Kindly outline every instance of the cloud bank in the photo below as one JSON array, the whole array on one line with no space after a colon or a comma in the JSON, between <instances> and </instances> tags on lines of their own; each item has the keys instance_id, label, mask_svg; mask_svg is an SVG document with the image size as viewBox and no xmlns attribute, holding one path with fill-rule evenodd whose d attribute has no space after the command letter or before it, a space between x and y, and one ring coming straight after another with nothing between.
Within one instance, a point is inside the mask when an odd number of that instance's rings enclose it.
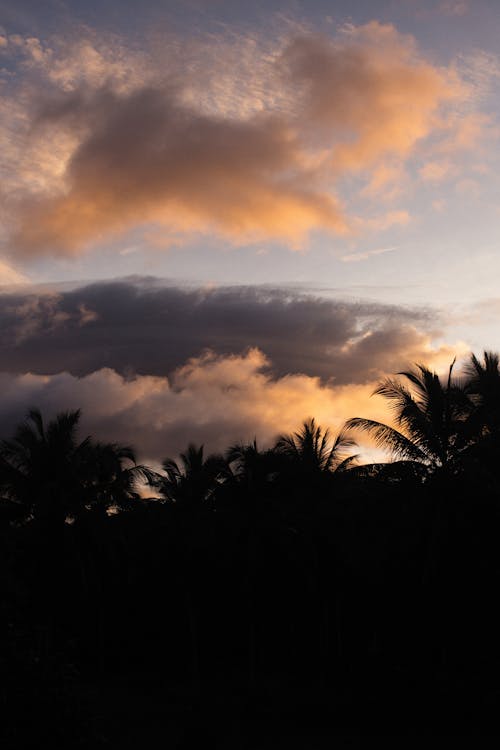
<instances>
[{"instance_id":1,"label":"cloud bank","mask_svg":"<svg viewBox=\"0 0 500 750\"><path fill-rule=\"evenodd\" d=\"M438 333L436 311L362 302L341 302L286 290L258 287L181 288L145 279L93 284L69 291L4 294L0 296L0 353L3 370L16 373L29 372L50 375L66 370L75 376L84 376L106 366L123 375L169 375L188 360L209 350L220 356L244 354L248 348L257 347L270 361L273 373L278 376L300 373L338 384L367 382L405 366L410 361L452 356L449 348L438 349L431 343Z\"/></svg>"},{"instance_id":2,"label":"cloud bank","mask_svg":"<svg viewBox=\"0 0 500 750\"><path fill-rule=\"evenodd\" d=\"M338 430L348 417L359 415L389 420L384 404L369 399L378 379L417 360L444 369L456 353L464 353L464 346L434 346L436 312L411 310L389 305L338 302L289 291L257 288L182 289L144 280L94 284L69 291L6 294L0 295L0 350L3 371L0 375L0 434L8 436L30 406L38 406L49 418L61 410L83 408L83 430L102 439L120 442L131 440L144 460L157 461L180 452L190 440L205 443L208 450L222 450L234 441L258 439L263 444L271 444L279 432L295 430L304 419L314 415L320 423Z\"/></svg>"},{"instance_id":3,"label":"cloud bank","mask_svg":"<svg viewBox=\"0 0 500 750\"><path fill-rule=\"evenodd\" d=\"M82 435L90 434L100 439L119 443L132 442L141 460L157 462L170 455L176 456L191 442L203 443L209 451L222 451L235 442L257 440L262 447L272 445L279 433L294 431L308 417L314 416L322 426L338 430L347 418L357 414L377 419L387 419L384 405L369 398L375 384L334 386L322 385L318 378L300 374L272 377L267 358L257 349L251 349L244 354L219 357L209 352L188 361L169 377L139 376L128 380L111 369L101 369L80 379L65 372L50 376L0 374L0 420L2 436L9 436L30 406L36 405L48 419L62 410L82 408Z\"/></svg>"}]
</instances>

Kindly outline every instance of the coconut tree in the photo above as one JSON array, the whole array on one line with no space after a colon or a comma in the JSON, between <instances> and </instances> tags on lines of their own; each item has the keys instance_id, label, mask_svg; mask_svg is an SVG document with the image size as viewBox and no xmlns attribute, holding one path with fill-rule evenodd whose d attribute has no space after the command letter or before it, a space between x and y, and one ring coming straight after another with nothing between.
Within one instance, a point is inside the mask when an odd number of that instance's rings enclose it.
<instances>
[{"instance_id":1,"label":"coconut tree","mask_svg":"<svg viewBox=\"0 0 500 750\"><path fill-rule=\"evenodd\" d=\"M158 476L144 465L137 465L132 447L109 443L94 442L88 437L81 441L76 437L80 416L79 410L59 414L46 424L39 410L31 408L25 421L19 425L12 439L0 442L0 481L3 497L23 508L25 518L29 516L52 523L63 523L68 516L77 516L86 509L99 507L105 510L112 506L123 508L139 497L138 487L141 482L153 482Z\"/></svg>"},{"instance_id":2,"label":"coconut tree","mask_svg":"<svg viewBox=\"0 0 500 750\"><path fill-rule=\"evenodd\" d=\"M226 460L231 469L231 474L224 488L231 499L230 508L238 513L241 524L238 547L246 552L246 563L245 574L241 580L241 586L244 587L247 610L246 615L246 638L248 661L248 678L250 689L254 688L257 675L257 635L260 612L259 597L263 549L261 540L279 537L285 529L281 515L273 501L276 488L276 480L284 463L283 458L272 449L260 450L255 438L251 443L238 443L231 446L225 454Z\"/></svg>"},{"instance_id":3,"label":"coconut tree","mask_svg":"<svg viewBox=\"0 0 500 750\"><path fill-rule=\"evenodd\" d=\"M132 447L113 443L92 442L87 446L86 459L88 470L85 483L89 509L99 509L104 512L111 508L123 510L130 508L134 503L140 500L140 487L146 485L154 485L160 478L158 474L145 465L137 463L135 453Z\"/></svg>"},{"instance_id":4,"label":"coconut tree","mask_svg":"<svg viewBox=\"0 0 500 750\"><path fill-rule=\"evenodd\" d=\"M387 378L375 390L373 395L382 395L388 402L394 416L394 426L361 417L350 418L344 428L364 431L370 435L378 446L388 450L392 457L397 460L400 469L407 475L412 468L417 474L430 473L451 474L458 470L460 457L471 441L468 426L473 409L473 404L463 385L452 379L454 360L449 368L447 379L443 382L439 376L423 365L417 364L415 369L398 373L403 379Z\"/></svg>"},{"instance_id":5,"label":"coconut tree","mask_svg":"<svg viewBox=\"0 0 500 750\"><path fill-rule=\"evenodd\" d=\"M467 471L469 450L474 443L476 430L471 429L471 420L475 411L474 403L464 384L453 377L453 361L444 380L424 365L417 365L414 369L398 373L400 379L388 378L377 387L375 394L383 396L388 402L394 416L394 426L359 417L348 420L346 428L359 429L369 434L378 446L389 450L396 463L371 466L375 478L385 481L398 481L408 488L408 480L428 482L428 490L423 495L423 500L430 500L424 511L422 532L427 536L422 562L422 582L425 586L432 584L441 593L440 587L451 564L454 542L460 518L457 501L460 497Z\"/></svg>"},{"instance_id":6,"label":"coconut tree","mask_svg":"<svg viewBox=\"0 0 500 750\"><path fill-rule=\"evenodd\" d=\"M190 648L191 671L194 689L198 688L200 676L200 649L199 602L202 595L200 591L200 555L203 556L203 551L210 547L213 528L212 500L215 491L224 478L227 468L223 457L215 454L204 458L204 445L197 446L191 442L185 452L181 454L179 462L171 458L166 458L162 464L164 475L160 475L154 485L163 497L173 503L176 511L174 517L177 522L176 532L179 544L179 565L177 571L180 589L183 593Z\"/></svg>"},{"instance_id":7,"label":"coconut tree","mask_svg":"<svg viewBox=\"0 0 500 750\"><path fill-rule=\"evenodd\" d=\"M88 437L81 441L77 440L77 429L80 417L80 410L61 413L46 425L39 410L31 409L28 413L25 421L19 425L11 439L0 442L0 482L4 496L22 506L26 516L31 516L49 522L61 523L76 508L85 504L85 487L88 476L88 453L90 442Z\"/></svg>"},{"instance_id":8,"label":"coconut tree","mask_svg":"<svg viewBox=\"0 0 500 750\"><path fill-rule=\"evenodd\" d=\"M483 361L479 360L473 353L465 369L466 378L465 389L470 397L474 407L474 423L483 435L498 435L500 431L500 372L499 357L497 353L485 351L483 355Z\"/></svg>"},{"instance_id":9,"label":"coconut tree","mask_svg":"<svg viewBox=\"0 0 500 750\"><path fill-rule=\"evenodd\" d=\"M250 443L238 443L230 446L225 455L226 462L231 468L231 477L246 494L254 495L265 491L277 474L282 463L281 458L274 449L260 450L255 439Z\"/></svg>"},{"instance_id":10,"label":"coconut tree","mask_svg":"<svg viewBox=\"0 0 500 750\"><path fill-rule=\"evenodd\" d=\"M476 480L481 476L483 480L496 485L498 473L497 468L500 445L500 374L499 357L497 353L484 351L482 361L472 354L465 368L465 379L464 389L470 399L471 409L467 425L469 445L463 457L464 463Z\"/></svg>"},{"instance_id":11,"label":"coconut tree","mask_svg":"<svg viewBox=\"0 0 500 750\"><path fill-rule=\"evenodd\" d=\"M335 633L338 655L340 657L342 637L340 593L338 587L332 584L332 573L335 569L334 540L325 533L332 509L331 499L333 490L339 487L339 480L346 476L355 463L356 455L346 455L347 451L355 446L355 440L343 430L333 437L329 429L324 429L312 418L305 421L297 432L280 436L275 446L276 453L283 458L284 464L278 480L286 505L290 510L289 524L296 534L305 575L301 583L320 604L319 617L314 639L315 645L311 642L312 654L315 649L327 676L331 659L331 632ZM307 570L315 570L313 578L308 577ZM329 575L322 575L328 569Z\"/></svg>"},{"instance_id":12,"label":"coconut tree","mask_svg":"<svg viewBox=\"0 0 500 750\"><path fill-rule=\"evenodd\" d=\"M185 452L180 455L180 463L171 458L166 458L162 464L164 475L160 475L155 485L163 497L180 505L191 508L206 505L227 472L227 465L222 455L214 454L204 457L204 445L197 446L191 442Z\"/></svg>"},{"instance_id":13,"label":"coconut tree","mask_svg":"<svg viewBox=\"0 0 500 750\"><path fill-rule=\"evenodd\" d=\"M86 485L88 478L88 451L91 439L78 440L77 433L80 411L72 411L59 414L52 420L46 423L38 409L31 409L10 440L0 442L0 482L3 496L22 508L24 520L33 520L37 533L35 599L41 646L44 659L49 660L53 653L57 624L66 599L64 594L67 583L67 537L65 519L85 506L87 500Z\"/></svg>"},{"instance_id":14,"label":"coconut tree","mask_svg":"<svg viewBox=\"0 0 500 750\"><path fill-rule=\"evenodd\" d=\"M345 430L340 431L334 439L328 429L324 430L311 418L303 423L301 429L294 433L280 436L277 441L274 449L277 454L284 457L289 463L294 473L299 473L310 478L315 476L345 471L351 466L357 456L352 455L346 456L345 449L353 447L357 443L349 436Z\"/></svg>"}]
</instances>

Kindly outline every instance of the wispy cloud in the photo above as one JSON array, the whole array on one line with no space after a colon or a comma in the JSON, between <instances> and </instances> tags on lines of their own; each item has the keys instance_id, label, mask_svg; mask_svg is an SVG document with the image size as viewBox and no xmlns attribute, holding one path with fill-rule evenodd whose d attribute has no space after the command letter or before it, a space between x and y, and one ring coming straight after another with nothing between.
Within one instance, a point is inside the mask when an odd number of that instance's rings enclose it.
<instances>
[{"instance_id":1,"label":"wispy cloud","mask_svg":"<svg viewBox=\"0 0 500 750\"><path fill-rule=\"evenodd\" d=\"M463 16L468 13L470 8L468 0L441 0L438 6L438 11L444 15L453 16Z\"/></svg>"},{"instance_id":2,"label":"wispy cloud","mask_svg":"<svg viewBox=\"0 0 500 750\"><path fill-rule=\"evenodd\" d=\"M30 283L29 277L17 270L7 263L0 259L0 287L4 286L9 287L13 285L25 285Z\"/></svg>"},{"instance_id":3,"label":"wispy cloud","mask_svg":"<svg viewBox=\"0 0 500 750\"><path fill-rule=\"evenodd\" d=\"M340 259L344 262L359 262L367 259L371 257L393 252L399 249L397 245L393 247L378 248L362 252L358 252L346 254L341 256Z\"/></svg>"}]
</instances>

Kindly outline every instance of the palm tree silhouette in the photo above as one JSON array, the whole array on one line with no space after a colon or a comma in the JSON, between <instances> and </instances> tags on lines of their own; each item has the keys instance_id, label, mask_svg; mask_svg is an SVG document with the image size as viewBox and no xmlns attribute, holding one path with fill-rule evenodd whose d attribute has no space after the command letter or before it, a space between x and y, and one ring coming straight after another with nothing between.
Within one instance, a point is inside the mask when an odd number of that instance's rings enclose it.
<instances>
[{"instance_id":1,"label":"palm tree silhouette","mask_svg":"<svg viewBox=\"0 0 500 750\"><path fill-rule=\"evenodd\" d=\"M197 564L200 550L206 547L209 537L209 517L213 516L211 502L215 491L224 478L227 471L227 465L222 456L214 454L204 458L204 446L190 443L184 453L180 454L180 462L168 457L162 463L164 475L159 475L154 485L163 497L174 504L178 524L177 532L181 545L179 552L179 567L177 572L184 601L184 608L189 632L191 672L194 691L199 690L200 671L200 633L198 605L198 586L199 572Z\"/></svg>"},{"instance_id":2,"label":"palm tree silhouette","mask_svg":"<svg viewBox=\"0 0 500 750\"><path fill-rule=\"evenodd\" d=\"M280 464L282 464L281 458L274 449L262 450L258 448L256 439L251 443L238 443L229 447L225 455L226 462L231 468L231 477L247 495L264 494L279 471Z\"/></svg>"},{"instance_id":3,"label":"palm tree silhouette","mask_svg":"<svg viewBox=\"0 0 500 750\"><path fill-rule=\"evenodd\" d=\"M289 461L297 472L311 476L346 471L357 457L354 455L345 456L344 450L356 445L355 441L347 435L346 430L341 430L333 440L329 429L323 430L312 418L305 421L299 431L288 435L281 436L276 443L275 451Z\"/></svg>"},{"instance_id":4,"label":"palm tree silhouette","mask_svg":"<svg viewBox=\"0 0 500 750\"><path fill-rule=\"evenodd\" d=\"M229 479L225 486L229 490L233 507L235 499L239 501L237 506L245 531L241 536L240 547L246 551L246 568L240 584L244 588L247 605L246 620L246 639L248 662L248 685L251 690L255 689L258 670L257 646L258 638L258 589L259 551L261 540L276 533L282 524L279 515L273 505L273 492L275 488L275 481L283 467L283 457L272 449L260 451L255 438L251 444L240 443L232 445L226 452L226 461L232 470Z\"/></svg>"},{"instance_id":5,"label":"palm tree silhouette","mask_svg":"<svg viewBox=\"0 0 500 750\"><path fill-rule=\"evenodd\" d=\"M483 434L498 434L500 430L500 374L499 357L497 353L484 351L482 363L473 353L465 370L466 376L465 390L469 394L475 410L474 422L480 427Z\"/></svg>"},{"instance_id":6,"label":"palm tree silhouette","mask_svg":"<svg viewBox=\"0 0 500 750\"><path fill-rule=\"evenodd\" d=\"M146 466L137 464L132 447L109 443L93 442L89 436L82 441L77 440L77 430L81 414L80 410L60 413L46 425L39 410L31 408L25 421L19 425L12 439L0 442L0 481L4 497L22 508L25 517L31 516L43 521L59 523L64 522L68 516L77 516L87 509L101 508L104 512L111 507L124 509L139 498L138 488L141 483L153 483L158 475Z\"/></svg>"},{"instance_id":7,"label":"palm tree silhouette","mask_svg":"<svg viewBox=\"0 0 500 750\"><path fill-rule=\"evenodd\" d=\"M399 372L409 383L389 377L377 387L373 395L380 395L387 399L395 417L395 427L373 420L357 417L349 419L345 425L345 429L356 429L366 432L374 439L377 446L387 449L397 461L398 469L406 475L413 469L418 473L449 473L457 470L459 457L469 443L467 425L474 407L464 387L452 379L453 362L449 368L447 380L443 383L437 374L419 363L414 370Z\"/></svg>"},{"instance_id":8,"label":"palm tree silhouette","mask_svg":"<svg viewBox=\"0 0 500 750\"><path fill-rule=\"evenodd\" d=\"M467 424L467 433L469 444L463 456L464 465L469 471L471 476L477 479L479 475L490 484L497 485L497 470L498 452L500 445L500 377L499 354L485 351L482 362L472 353L465 369L465 377L464 389L470 400L470 412Z\"/></svg>"},{"instance_id":9,"label":"palm tree silhouette","mask_svg":"<svg viewBox=\"0 0 500 750\"><path fill-rule=\"evenodd\" d=\"M143 464L137 464L135 453L132 447L113 443L92 442L88 445L86 458L89 466L88 477L86 482L90 508L99 509L104 512L112 508L122 510L131 508L135 502L140 501L140 494L139 490L141 485L155 485L159 478L159 474Z\"/></svg>"},{"instance_id":10,"label":"palm tree silhouette","mask_svg":"<svg viewBox=\"0 0 500 750\"><path fill-rule=\"evenodd\" d=\"M79 410L61 413L46 425L39 410L31 408L25 421L19 425L12 439L0 442L0 481L5 496L22 505L26 516L32 516L48 522L61 522L77 508L85 504L85 482L88 472L88 450L91 442L89 437L79 442L76 435L80 414Z\"/></svg>"},{"instance_id":11,"label":"palm tree silhouette","mask_svg":"<svg viewBox=\"0 0 500 750\"><path fill-rule=\"evenodd\" d=\"M36 609L40 624L41 647L44 661L48 663L53 658L56 641L57 623L61 622L65 599L64 590L66 584L65 563L67 559L67 529L65 522L68 516L76 516L85 506L88 500L87 487L89 467L88 456L90 441L88 437L81 441L77 440L77 429L80 417L80 410L61 413L46 424L39 410L31 409L10 440L0 442L0 482L4 496L16 503L23 509L24 520L34 521L34 528L40 541L36 562Z\"/></svg>"},{"instance_id":12,"label":"palm tree silhouette","mask_svg":"<svg viewBox=\"0 0 500 750\"><path fill-rule=\"evenodd\" d=\"M227 472L227 464L221 455L213 454L204 459L204 445L199 446L190 443L186 451L180 455L180 464L172 458L166 458L162 464L164 475L159 477L155 484L162 496L169 500L191 508L206 505L218 485L223 479Z\"/></svg>"}]
</instances>

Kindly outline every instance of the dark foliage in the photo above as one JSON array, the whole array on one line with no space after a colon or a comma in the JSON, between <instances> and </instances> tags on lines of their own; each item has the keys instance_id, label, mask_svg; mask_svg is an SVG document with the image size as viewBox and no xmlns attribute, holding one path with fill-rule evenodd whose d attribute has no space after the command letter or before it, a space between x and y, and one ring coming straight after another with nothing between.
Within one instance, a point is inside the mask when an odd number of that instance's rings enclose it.
<instances>
[{"instance_id":1,"label":"dark foliage","mask_svg":"<svg viewBox=\"0 0 500 750\"><path fill-rule=\"evenodd\" d=\"M321 748L342 737L352 744L371 735L416 737L440 732L447 737L496 733L500 655L496 598L500 580L500 489L499 485L500 381L497 355L486 353L483 362L474 357L461 383L450 373L445 383L423 366L381 384L377 391L394 405L395 427L355 418L334 438L310 419L294 434L281 436L272 450L260 450L256 442L231 446L225 456L205 456L202 447L191 444L179 460L165 459L162 475L136 463L130 447L77 439L79 411L61 415L47 425L34 409L12 438L0 446L1 601L2 747L38 746L45 740L68 747L151 746L159 740L171 747L273 747L286 741L290 747L307 747L312 732ZM361 466L349 452L354 445L349 429L364 429L394 454L394 462ZM140 497L139 482L148 483L160 496L147 500Z\"/></svg>"}]
</instances>

